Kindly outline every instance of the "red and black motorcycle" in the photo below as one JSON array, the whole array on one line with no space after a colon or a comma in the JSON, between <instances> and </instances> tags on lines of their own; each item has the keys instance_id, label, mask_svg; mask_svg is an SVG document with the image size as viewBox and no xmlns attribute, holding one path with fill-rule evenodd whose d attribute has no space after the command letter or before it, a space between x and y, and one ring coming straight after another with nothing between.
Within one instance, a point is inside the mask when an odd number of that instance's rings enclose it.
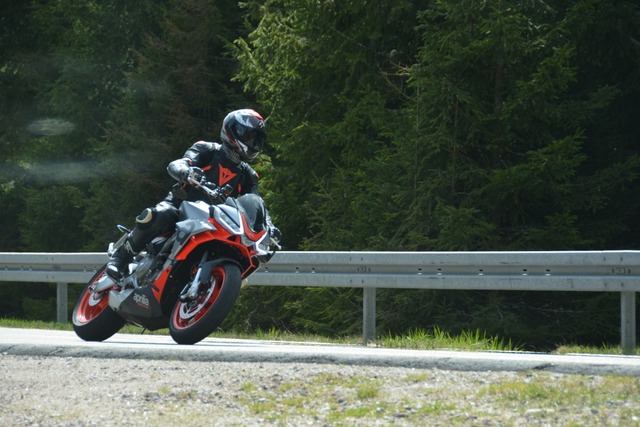
<instances>
[{"instance_id":1,"label":"red and black motorcycle","mask_svg":"<svg viewBox=\"0 0 640 427\"><path fill-rule=\"evenodd\" d=\"M236 199L229 197L225 203L216 203L227 196L231 188L190 180L190 184L199 188L209 196L212 203L183 201L180 206L180 218L172 235L155 238L129 265L127 274L117 282L106 274L106 265L99 269L80 296L74 309L72 318L74 330L79 337L87 341L102 341L112 336L128 323L150 330L169 328L172 337L178 344L194 344L205 338L219 326L232 309L239 295L242 282L259 268L261 262L267 262L275 253L269 246L280 249L278 242L271 240L268 230L252 231L248 224L246 213ZM124 242L129 230L119 225L125 235L109 247L109 256Z\"/></svg>"}]
</instances>

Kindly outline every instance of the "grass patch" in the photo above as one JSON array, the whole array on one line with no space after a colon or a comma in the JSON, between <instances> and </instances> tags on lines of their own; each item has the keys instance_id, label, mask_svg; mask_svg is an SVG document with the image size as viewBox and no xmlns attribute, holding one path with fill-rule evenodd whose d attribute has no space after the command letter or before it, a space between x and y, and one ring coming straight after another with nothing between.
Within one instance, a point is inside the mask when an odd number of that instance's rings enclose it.
<instances>
[{"instance_id":1,"label":"grass patch","mask_svg":"<svg viewBox=\"0 0 640 427\"><path fill-rule=\"evenodd\" d=\"M572 375L544 377L521 373L518 381L507 381L489 385L479 390L479 396L490 399L518 404L526 402L528 406L554 409L579 408L605 406L624 406L626 402L637 399L637 395L640 391L640 378L611 375L606 375L598 378L596 386L588 383L594 379L584 376Z\"/></svg>"},{"instance_id":2,"label":"grass patch","mask_svg":"<svg viewBox=\"0 0 640 427\"><path fill-rule=\"evenodd\" d=\"M392 348L423 349L450 349L468 351L517 351L518 349L514 346L510 340L506 342L502 338L489 336L485 332L478 330L472 332L468 331L464 331L459 335L455 336L435 326L432 331L428 331L421 329L412 329L407 334L399 336L391 335L384 336L378 342L381 346Z\"/></svg>"},{"instance_id":3,"label":"grass patch","mask_svg":"<svg viewBox=\"0 0 640 427\"><path fill-rule=\"evenodd\" d=\"M439 402L434 402L421 407L417 411L418 414L427 415L437 415L449 411L453 411L457 409L456 405L452 403L445 403L438 401Z\"/></svg>"},{"instance_id":4,"label":"grass patch","mask_svg":"<svg viewBox=\"0 0 640 427\"><path fill-rule=\"evenodd\" d=\"M276 408L276 404L274 401L262 398L261 398L256 401L251 403L249 407L251 411L257 414L262 414L267 413L274 412Z\"/></svg>"},{"instance_id":5,"label":"grass patch","mask_svg":"<svg viewBox=\"0 0 640 427\"><path fill-rule=\"evenodd\" d=\"M545 384L518 382L505 382L500 384L492 385L487 386L480 394L482 396L488 396L505 400L519 402L523 401L530 402L543 401L551 399L555 402L559 402L558 395L558 390L553 384Z\"/></svg>"},{"instance_id":6,"label":"grass patch","mask_svg":"<svg viewBox=\"0 0 640 427\"><path fill-rule=\"evenodd\" d=\"M0 326L3 327L13 328L34 329L64 330L73 330L72 324L70 323L47 322L43 321L31 320L27 321L23 320L8 318L2 318L0 321Z\"/></svg>"},{"instance_id":7,"label":"grass patch","mask_svg":"<svg viewBox=\"0 0 640 427\"><path fill-rule=\"evenodd\" d=\"M171 393L171 391L170 387L166 385L161 385L163 386L158 387L157 392L158 394L167 395Z\"/></svg>"},{"instance_id":8,"label":"grass patch","mask_svg":"<svg viewBox=\"0 0 640 427\"><path fill-rule=\"evenodd\" d=\"M240 389L245 392L255 392L257 391L257 387L255 384L248 382L246 382L241 385Z\"/></svg>"},{"instance_id":9,"label":"grass patch","mask_svg":"<svg viewBox=\"0 0 640 427\"><path fill-rule=\"evenodd\" d=\"M604 344L598 347L590 346L584 346L576 344L565 344L557 347L553 352L555 354L595 354L622 355L622 350L620 346L617 346ZM636 350L636 354L640 353Z\"/></svg>"},{"instance_id":10,"label":"grass patch","mask_svg":"<svg viewBox=\"0 0 640 427\"><path fill-rule=\"evenodd\" d=\"M355 387L356 397L361 400L366 400L376 398L380 395L380 385L375 381L366 381L366 382L359 384Z\"/></svg>"}]
</instances>

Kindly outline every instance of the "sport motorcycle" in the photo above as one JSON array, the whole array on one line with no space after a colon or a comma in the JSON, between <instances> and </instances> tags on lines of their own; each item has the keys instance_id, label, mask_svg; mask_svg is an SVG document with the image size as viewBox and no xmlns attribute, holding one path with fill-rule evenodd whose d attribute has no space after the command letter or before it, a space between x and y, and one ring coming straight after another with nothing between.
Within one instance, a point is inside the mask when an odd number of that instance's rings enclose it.
<instances>
[{"instance_id":1,"label":"sport motorcycle","mask_svg":"<svg viewBox=\"0 0 640 427\"><path fill-rule=\"evenodd\" d=\"M277 241L271 238L268 228L255 232L249 226L246 212L236 198L229 197L231 186L219 187L209 182L200 182L189 177L189 184L201 189L208 197L209 201L183 201L179 208L179 220L172 235L156 237L129 265L122 279L116 281L106 273L106 264L97 271L79 297L72 315L73 328L80 338L87 341L103 341L115 334L126 324L132 324L148 330L155 330L168 327L173 340L180 344L195 344L211 334L222 322L229 313L237 300L243 281L256 271L263 262L268 262L280 247ZM130 230L117 226L124 234L118 241L109 245L109 256L113 255L119 246L123 245Z\"/></svg>"}]
</instances>

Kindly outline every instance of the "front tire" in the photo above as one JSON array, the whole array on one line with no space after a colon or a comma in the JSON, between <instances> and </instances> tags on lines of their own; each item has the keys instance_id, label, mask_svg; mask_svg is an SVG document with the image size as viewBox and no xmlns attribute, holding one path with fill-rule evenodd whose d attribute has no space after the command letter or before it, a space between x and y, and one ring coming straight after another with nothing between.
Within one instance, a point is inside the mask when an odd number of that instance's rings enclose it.
<instances>
[{"instance_id":1,"label":"front tire","mask_svg":"<svg viewBox=\"0 0 640 427\"><path fill-rule=\"evenodd\" d=\"M208 336L222 323L233 307L239 295L241 284L241 277L240 268L234 263L223 263L214 267L208 280L202 283L197 297L193 300L183 301L179 299L172 311L169 328L173 340L180 344L195 344Z\"/></svg>"},{"instance_id":2,"label":"front tire","mask_svg":"<svg viewBox=\"0 0 640 427\"><path fill-rule=\"evenodd\" d=\"M73 328L78 337L86 341L103 341L109 338L119 331L125 325L125 320L113 311L108 303L109 295L109 290L98 292L92 292L88 289L92 284L101 279L106 272L106 264L94 275L79 297L74 309L72 317Z\"/></svg>"}]
</instances>

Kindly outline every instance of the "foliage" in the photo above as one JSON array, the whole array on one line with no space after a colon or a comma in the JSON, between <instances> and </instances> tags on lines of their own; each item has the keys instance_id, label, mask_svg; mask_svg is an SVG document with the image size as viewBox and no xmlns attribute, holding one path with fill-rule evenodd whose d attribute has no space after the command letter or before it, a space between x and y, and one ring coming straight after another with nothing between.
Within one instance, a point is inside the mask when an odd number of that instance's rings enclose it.
<instances>
[{"instance_id":1,"label":"foliage","mask_svg":"<svg viewBox=\"0 0 640 427\"><path fill-rule=\"evenodd\" d=\"M276 153L275 185L281 197L273 202L273 208L279 215L288 244L317 249L354 249L366 247L365 236L371 235L370 209L381 200L367 197L365 185L372 172L378 149L388 141L387 133L389 126L386 104L398 108L402 100L401 80L397 74L399 62L409 60L406 42L412 38L411 23L415 18L411 1L384 1L371 5L363 1L344 3L307 1L296 2L273 0L262 4L249 4L249 15L260 15L257 26L247 37L236 41L239 68L236 79L244 82L245 89L254 93L270 112L270 123L276 129L270 133ZM366 232L358 234L364 226Z\"/></svg>"},{"instance_id":2,"label":"foliage","mask_svg":"<svg viewBox=\"0 0 640 427\"><path fill-rule=\"evenodd\" d=\"M197 139L215 140L227 110L246 106L258 109L267 117L268 147L255 166L261 175L262 192L290 250L588 250L636 248L640 241L639 134L640 7L629 0L529 1L335 1L288 0L244 1L168 0L156 1L34 0L0 5L0 172L0 251L100 251L116 237L115 223L131 224L138 211L161 200L171 183L164 167ZM588 343L618 339L600 318L617 314L617 299L604 295L379 290L378 299L379 330L401 335L413 327L450 333L475 329L533 346L552 344L574 337ZM241 330L285 330L338 335L350 335L360 328L361 290L277 288L246 288L227 326ZM1 313L23 313L23 297L0 286Z\"/></svg>"}]
</instances>

